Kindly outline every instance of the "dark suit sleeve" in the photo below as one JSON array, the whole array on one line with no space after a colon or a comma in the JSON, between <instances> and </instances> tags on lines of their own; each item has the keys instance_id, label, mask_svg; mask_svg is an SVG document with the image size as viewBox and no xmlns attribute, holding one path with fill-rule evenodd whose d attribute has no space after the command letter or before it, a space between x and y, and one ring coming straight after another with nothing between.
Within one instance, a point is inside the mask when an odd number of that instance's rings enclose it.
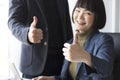
<instances>
[{"instance_id":1,"label":"dark suit sleeve","mask_svg":"<svg viewBox=\"0 0 120 80\"><path fill-rule=\"evenodd\" d=\"M27 13L27 9L25 0L9 0L9 13L8 26L14 36L23 43L27 44L28 42L27 36L29 28L28 26L29 24L27 22L27 15L28 17Z\"/></svg>"}]
</instances>

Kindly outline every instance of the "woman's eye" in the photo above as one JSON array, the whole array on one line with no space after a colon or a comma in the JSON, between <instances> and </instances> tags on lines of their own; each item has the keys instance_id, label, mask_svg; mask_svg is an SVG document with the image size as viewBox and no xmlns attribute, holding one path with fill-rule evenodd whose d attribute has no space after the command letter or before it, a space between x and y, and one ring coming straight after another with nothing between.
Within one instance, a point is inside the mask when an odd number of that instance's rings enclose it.
<instances>
[{"instance_id":1,"label":"woman's eye","mask_svg":"<svg viewBox=\"0 0 120 80\"><path fill-rule=\"evenodd\" d=\"M91 15L91 13L86 13L89 15Z\"/></svg>"},{"instance_id":2,"label":"woman's eye","mask_svg":"<svg viewBox=\"0 0 120 80\"><path fill-rule=\"evenodd\" d=\"M74 11L79 13L80 11L81 10L76 10Z\"/></svg>"},{"instance_id":3,"label":"woman's eye","mask_svg":"<svg viewBox=\"0 0 120 80\"><path fill-rule=\"evenodd\" d=\"M85 14L89 15L93 14L90 12L85 12Z\"/></svg>"}]
</instances>

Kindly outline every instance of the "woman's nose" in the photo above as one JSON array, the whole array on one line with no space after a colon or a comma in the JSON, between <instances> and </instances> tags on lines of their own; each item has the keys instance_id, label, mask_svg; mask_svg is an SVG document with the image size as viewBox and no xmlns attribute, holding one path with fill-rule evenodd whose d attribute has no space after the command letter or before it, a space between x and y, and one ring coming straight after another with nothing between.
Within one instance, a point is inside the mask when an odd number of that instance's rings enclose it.
<instances>
[{"instance_id":1,"label":"woman's nose","mask_svg":"<svg viewBox=\"0 0 120 80\"><path fill-rule=\"evenodd\" d=\"M83 13L79 13L78 15L78 19L81 20L85 19L84 18L84 17Z\"/></svg>"}]
</instances>

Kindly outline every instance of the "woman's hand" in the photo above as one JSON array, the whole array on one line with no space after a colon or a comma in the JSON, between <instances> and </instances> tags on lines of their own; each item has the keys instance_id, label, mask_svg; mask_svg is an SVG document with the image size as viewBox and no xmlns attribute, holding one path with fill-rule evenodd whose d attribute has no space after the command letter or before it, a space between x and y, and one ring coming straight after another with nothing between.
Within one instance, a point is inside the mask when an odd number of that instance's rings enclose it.
<instances>
[{"instance_id":1,"label":"woman's hand","mask_svg":"<svg viewBox=\"0 0 120 80\"><path fill-rule=\"evenodd\" d=\"M38 76L38 77L31 79L34 80L55 80L54 76Z\"/></svg>"},{"instance_id":2,"label":"woman's hand","mask_svg":"<svg viewBox=\"0 0 120 80\"><path fill-rule=\"evenodd\" d=\"M88 66L92 66L91 58L90 54L81 47L78 41L78 32L76 32L74 37L73 42L72 44L66 43L64 45L63 51L63 55L64 55L66 60L73 62L83 62L87 64Z\"/></svg>"}]
</instances>

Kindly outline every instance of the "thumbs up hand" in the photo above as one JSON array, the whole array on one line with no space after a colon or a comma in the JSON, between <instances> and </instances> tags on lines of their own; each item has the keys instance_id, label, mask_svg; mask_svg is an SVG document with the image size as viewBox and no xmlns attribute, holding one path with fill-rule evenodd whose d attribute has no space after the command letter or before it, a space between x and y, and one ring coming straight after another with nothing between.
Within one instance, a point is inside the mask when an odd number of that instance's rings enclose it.
<instances>
[{"instance_id":1,"label":"thumbs up hand","mask_svg":"<svg viewBox=\"0 0 120 80\"><path fill-rule=\"evenodd\" d=\"M73 43L71 44L79 44L78 40L79 32L77 29L73 37Z\"/></svg>"},{"instance_id":2,"label":"thumbs up hand","mask_svg":"<svg viewBox=\"0 0 120 80\"><path fill-rule=\"evenodd\" d=\"M64 48L62 49L63 51L63 55L64 55L66 60L73 62L83 62L88 63L86 62L90 59L87 58L91 56L80 46L80 45L78 41L78 37L79 33L80 32L76 31L73 39L73 43L72 44L66 43L64 44Z\"/></svg>"},{"instance_id":3,"label":"thumbs up hand","mask_svg":"<svg viewBox=\"0 0 120 80\"><path fill-rule=\"evenodd\" d=\"M62 49L63 51L63 55L64 55L66 60L73 62L77 62L78 61L80 57L78 56L80 56L81 48L81 47L78 42L78 36L79 32L75 32L74 38L73 39L73 43L72 44L66 43L64 44L64 48Z\"/></svg>"},{"instance_id":4,"label":"thumbs up hand","mask_svg":"<svg viewBox=\"0 0 120 80\"><path fill-rule=\"evenodd\" d=\"M41 29L37 29L36 27L38 20L36 16L33 17L33 22L31 23L30 28L28 34L28 38L31 43L40 43L43 38L43 33Z\"/></svg>"}]
</instances>

